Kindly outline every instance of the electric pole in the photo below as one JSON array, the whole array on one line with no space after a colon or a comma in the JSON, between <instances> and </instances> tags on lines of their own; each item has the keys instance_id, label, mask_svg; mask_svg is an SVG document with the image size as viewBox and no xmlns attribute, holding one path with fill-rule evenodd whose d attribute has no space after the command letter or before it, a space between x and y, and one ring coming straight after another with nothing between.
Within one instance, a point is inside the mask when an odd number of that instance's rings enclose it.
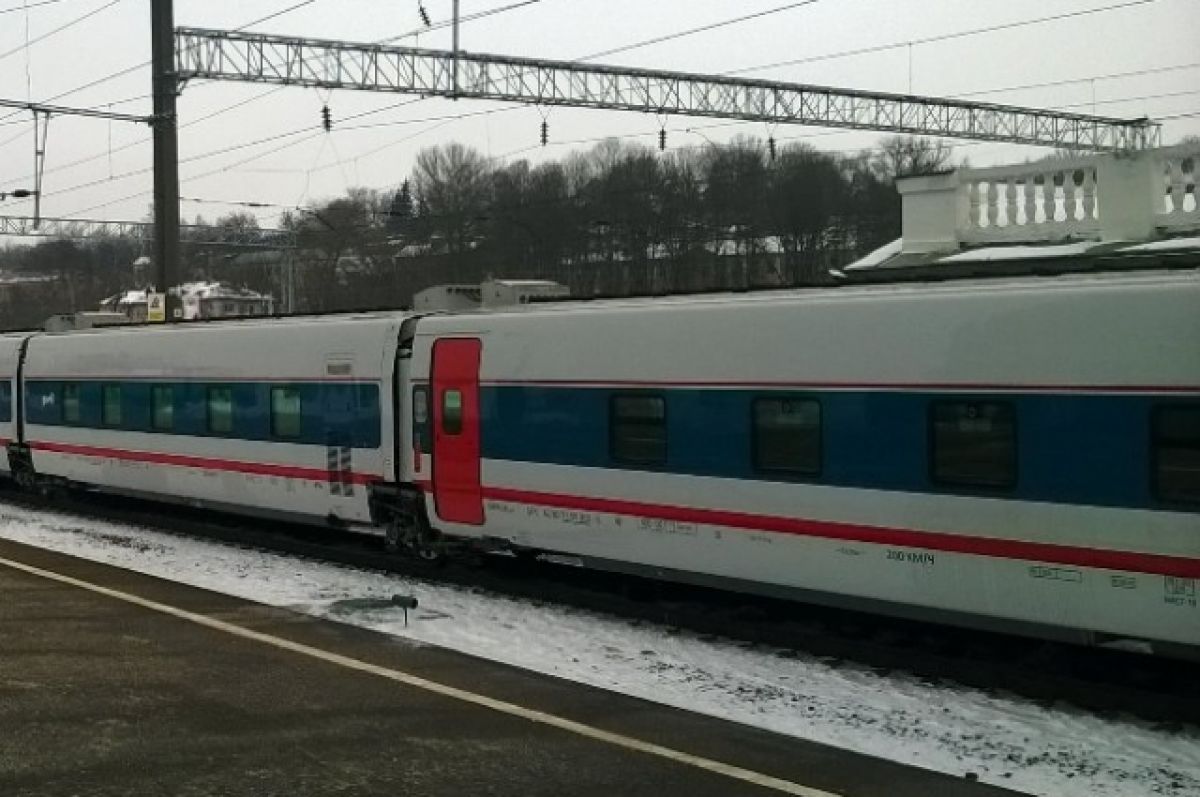
<instances>
[{"instance_id":1,"label":"electric pole","mask_svg":"<svg viewBox=\"0 0 1200 797\"><path fill-rule=\"evenodd\" d=\"M173 18L173 0L151 0L154 170L154 216L155 220L154 261L157 271L156 290L168 294L166 306L166 321L175 320L174 307L169 295L169 289L179 283L179 188L176 102L178 86L175 61L175 38Z\"/></svg>"},{"instance_id":2,"label":"electric pole","mask_svg":"<svg viewBox=\"0 0 1200 797\"><path fill-rule=\"evenodd\" d=\"M454 0L452 13L453 17L453 32L452 39L453 61L453 98L457 99L459 87L459 0Z\"/></svg>"}]
</instances>

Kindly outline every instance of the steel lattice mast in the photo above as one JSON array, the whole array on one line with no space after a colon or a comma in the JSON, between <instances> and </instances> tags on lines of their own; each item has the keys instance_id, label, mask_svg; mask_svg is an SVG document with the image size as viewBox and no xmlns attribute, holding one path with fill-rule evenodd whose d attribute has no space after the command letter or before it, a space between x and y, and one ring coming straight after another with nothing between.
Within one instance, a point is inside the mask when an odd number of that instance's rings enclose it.
<instances>
[{"instance_id":1,"label":"steel lattice mast","mask_svg":"<svg viewBox=\"0 0 1200 797\"><path fill-rule=\"evenodd\" d=\"M356 43L207 29L176 28L177 76L182 80L196 78L498 100L544 106L568 106L877 131L1099 151L1117 151L1158 146L1161 127L1147 119L1132 120L960 100L843 89L782 82L471 53Z\"/></svg>"}]
</instances>

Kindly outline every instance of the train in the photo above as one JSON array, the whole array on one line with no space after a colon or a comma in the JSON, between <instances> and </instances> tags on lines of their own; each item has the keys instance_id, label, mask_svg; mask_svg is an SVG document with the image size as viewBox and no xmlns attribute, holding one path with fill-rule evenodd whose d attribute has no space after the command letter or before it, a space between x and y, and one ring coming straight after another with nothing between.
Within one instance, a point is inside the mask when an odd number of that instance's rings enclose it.
<instances>
[{"instance_id":1,"label":"train","mask_svg":"<svg viewBox=\"0 0 1200 797\"><path fill-rule=\"evenodd\" d=\"M0 435L9 453L0 473L31 489L64 486L378 534L390 549L433 560L469 551L548 556L589 567L880 614L1095 644L1130 643L1166 656L1200 657L1200 269L979 279L632 299L559 301L454 313L404 311L156 325L0 336Z\"/></svg>"}]
</instances>

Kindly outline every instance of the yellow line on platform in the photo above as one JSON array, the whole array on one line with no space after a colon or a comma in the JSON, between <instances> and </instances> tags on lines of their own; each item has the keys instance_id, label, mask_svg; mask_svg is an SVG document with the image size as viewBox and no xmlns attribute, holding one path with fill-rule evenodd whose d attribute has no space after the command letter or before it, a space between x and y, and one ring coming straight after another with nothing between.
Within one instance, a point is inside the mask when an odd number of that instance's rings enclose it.
<instances>
[{"instance_id":1,"label":"yellow line on platform","mask_svg":"<svg viewBox=\"0 0 1200 797\"><path fill-rule=\"evenodd\" d=\"M561 730L621 748L645 754L763 788L798 797L843 797L837 794L641 740L505 701L499 700L400 671L242 627L234 624L44 569L0 557L0 564L25 573L86 590L237 637L386 679L435 694Z\"/></svg>"}]
</instances>

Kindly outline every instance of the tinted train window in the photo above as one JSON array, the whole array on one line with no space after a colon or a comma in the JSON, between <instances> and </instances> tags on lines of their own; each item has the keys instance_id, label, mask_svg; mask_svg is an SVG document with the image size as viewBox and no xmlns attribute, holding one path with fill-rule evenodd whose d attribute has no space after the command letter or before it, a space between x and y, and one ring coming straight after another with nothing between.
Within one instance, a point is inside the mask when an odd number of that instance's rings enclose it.
<instances>
[{"instance_id":1,"label":"tinted train window","mask_svg":"<svg viewBox=\"0 0 1200 797\"><path fill-rule=\"evenodd\" d=\"M932 410L931 459L931 474L934 482L952 486L995 488L1011 488L1016 483L1016 435L1015 412L1011 404L999 402L966 402L944 401L934 403Z\"/></svg>"},{"instance_id":2,"label":"tinted train window","mask_svg":"<svg viewBox=\"0 0 1200 797\"><path fill-rule=\"evenodd\" d=\"M459 435L462 431L463 419L462 396L461 390L449 389L442 392L442 429L445 434L452 435Z\"/></svg>"},{"instance_id":3,"label":"tinted train window","mask_svg":"<svg viewBox=\"0 0 1200 797\"><path fill-rule=\"evenodd\" d=\"M619 395L612 398L610 409L611 453L613 460L622 463L640 465L662 464L666 462L667 454L666 411L664 397L650 395Z\"/></svg>"},{"instance_id":4,"label":"tinted train window","mask_svg":"<svg viewBox=\"0 0 1200 797\"><path fill-rule=\"evenodd\" d=\"M62 405L63 421L67 423L81 423L81 411L80 388L79 384L64 384L62 388Z\"/></svg>"},{"instance_id":5,"label":"tinted train window","mask_svg":"<svg viewBox=\"0 0 1200 797\"><path fill-rule=\"evenodd\" d=\"M122 424L121 387L117 385L103 385L102 390L102 424L109 426L118 426Z\"/></svg>"},{"instance_id":6,"label":"tinted train window","mask_svg":"<svg viewBox=\"0 0 1200 797\"><path fill-rule=\"evenodd\" d=\"M753 456L755 469L762 471L814 475L820 473L821 457L821 412L819 402L808 399L780 397L756 399L753 403Z\"/></svg>"},{"instance_id":7,"label":"tinted train window","mask_svg":"<svg viewBox=\"0 0 1200 797\"><path fill-rule=\"evenodd\" d=\"M286 438L298 438L301 433L301 400L299 388L294 387L279 386L271 388L271 420L272 434L277 437Z\"/></svg>"},{"instance_id":8,"label":"tinted train window","mask_svg":"<svg viewBox=\"0 0 1200 797\"><path fill-rule=\"evenodd\" d=\"M174 406L173 393L173 388L169 386L153 386L152 391L152 426L155 430L166 431L172 430L174 425L173 410Z\"/></svg>"},{"instance_id":9,"label":"tinted train window","mask_svg":"<svg viewBox=\"0 0 1200 797\"><path fill-rule=\"evenodd\" d=\"M1152 461L1154 485L1156 496L1163 501L1200 504L1200 405L1192 406L1161 406L1154 411L1152 422Z\"/></svg>"},{"instance_id":10,"label":"tinted train window","mask_svg":"<svg viewBox=\"0 0 1200 797\"><path fill-rule=\"evenodd\" d=\"M207 412L208 418L208 431L215 433L231 433L233 428L233 412L232 389L228 387L209 387L207 392L208 404Z\"/></svg>"}]
</instances>

